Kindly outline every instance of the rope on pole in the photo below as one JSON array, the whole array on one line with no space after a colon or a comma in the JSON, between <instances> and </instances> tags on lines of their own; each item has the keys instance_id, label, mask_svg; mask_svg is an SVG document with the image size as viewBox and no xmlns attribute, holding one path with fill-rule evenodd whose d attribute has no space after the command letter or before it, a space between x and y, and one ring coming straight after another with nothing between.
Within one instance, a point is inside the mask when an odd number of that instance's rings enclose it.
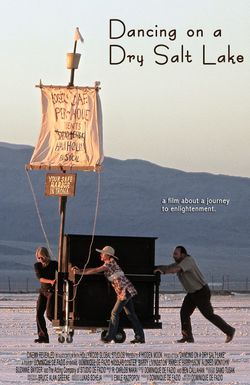
<instances>
[{"instance_id":1,"label":"rope on pole","mask_svg":"<svg viewBox=\"0 0 250 385\"><path fill-rule=\"evenodd\" d=\"M72 299L69 300L69 302L71 302L75 300L77 292L77 288L81 281L82 281L84 274L84 272L86 268L89 263L92 251L92 248L94 240L96 230L96 226L98 214L100 197L101 185L101 173L99 172L96 174L98 175L97 180L97 189L96 202L94 218L92 232L91 240L90 244L89 249L87 260L84 266L83 271L83 272L80 277L79 281L75 284L74 283L74 288L76 288L75 292Z\"/></svg>"},{"instance_id":2,"label":"rope on pole","mask_svg":"<svg viewBox=\"0 0 250 385\"><path fill-rule=\"evenodd\" d=\"M46 242L47 247L52 257L54 257L50 245L49 240L44 227L42 218L40 212L36 195L31 179L27 169L25 169L29 184L34 201L36 209L36 210L41 228Z\"/></svg>"}]
</instances>

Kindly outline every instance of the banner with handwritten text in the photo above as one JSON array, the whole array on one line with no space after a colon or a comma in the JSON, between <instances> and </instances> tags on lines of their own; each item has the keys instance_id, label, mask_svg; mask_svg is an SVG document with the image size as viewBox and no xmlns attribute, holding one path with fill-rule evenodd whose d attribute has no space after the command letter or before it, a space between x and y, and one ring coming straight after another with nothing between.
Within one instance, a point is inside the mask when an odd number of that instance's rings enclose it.
<instances>
[{"instance_id":1,"label":"banner with handwritten text","mask_svg":"<svg viewBox=\"0 0 250 385\"><path fill-rule=\"evenodd\" d=\"M102 125L101 105L97 89L93 88L83 87L68 88L64 87L42 86L41 90L42 94L42 125L39 138L30 162L30 167L53 168L63 169L65 168L80 169L85 167L90 169L101 165L103 158Z\"/></svg>"}]
</instances>

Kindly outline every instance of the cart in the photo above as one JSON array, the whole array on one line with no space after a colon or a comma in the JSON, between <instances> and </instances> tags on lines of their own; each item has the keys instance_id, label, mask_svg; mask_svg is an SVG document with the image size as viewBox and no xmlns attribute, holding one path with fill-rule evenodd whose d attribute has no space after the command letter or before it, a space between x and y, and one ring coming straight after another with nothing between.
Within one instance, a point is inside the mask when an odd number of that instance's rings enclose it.
<instances>
[{"instance_id":1,"label":"cart","mask_svg":"<svg viewBox=\"0 0 250 385\"><path fill-rule=\"evenodd\" d=\"M104 236L98 235L93 240L91 235L80 235L66 234L63 240L63 254L58 273L55 294L55 312L52 324L58 335L58 339L60 343L73 341L74 331L78 329L102 329L101 338L105 337L111 311L116 300L116 295L109 281L101 274L89 275L81 277L72 273L71 267L76 266L83 269L90 254L90 258L87 267L96 267L101 265L100 254L96 252L96 248L100 249L107 245L113 246L119 259L119 264L126 275L137 289L138 295L133 298L136 312L144 329L157 329L162 328L159 311L159 296L160 274L154 274L155 258L155 237ZM127 318L122 312L120 317L119 328L114 341L120 344L126 340L126 334L124 330L132 327ZM91 253L89 253L91 244Z\"/></svg>"}]
</instances>

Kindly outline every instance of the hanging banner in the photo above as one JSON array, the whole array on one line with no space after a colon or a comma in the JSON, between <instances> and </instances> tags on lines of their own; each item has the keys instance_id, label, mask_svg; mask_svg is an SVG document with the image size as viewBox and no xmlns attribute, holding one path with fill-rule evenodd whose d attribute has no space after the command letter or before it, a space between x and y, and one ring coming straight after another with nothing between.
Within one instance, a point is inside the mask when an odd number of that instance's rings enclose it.
<instances>
[{"instance_id":1,"label":"hanging banner","mask_svg":"<svg viewBox=\"0 0 250 385\"><path fill-rule=\"evenodd\" d=\"M102 125L102 117L100 100L97 88L81 87L76 87L72 88L51 86L41 86L42 100L42 125L40 135L29 165L30 169L56 169L67 170L71 169L78 170L92 170L100 167L103 160Z\"/></svg>"}]
</instances>

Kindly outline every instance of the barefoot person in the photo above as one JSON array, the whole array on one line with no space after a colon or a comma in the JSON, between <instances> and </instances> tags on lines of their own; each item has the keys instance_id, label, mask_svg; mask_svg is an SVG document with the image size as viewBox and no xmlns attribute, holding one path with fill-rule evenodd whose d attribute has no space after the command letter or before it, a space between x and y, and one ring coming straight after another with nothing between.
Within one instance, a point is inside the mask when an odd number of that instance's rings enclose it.
<instances>
[{"instance_id":1,"label":"barefoot person","mask_svg":"<svg viewBox=\"0 0 250 385\"><path fill-rule=\"evenodd\" d=\"M117 295L117 300L112 310L108 330L103 342L108 343L114 340L118 327L120 314L123 309L131 323L136 337L130 343L144 343L145 341L144 332L140 322L135 312L133 301L133 297L138 293L115 260L118 259L115 255L115 250L110 246L105 246L102 250L96 249L100 254L101 261L104 262L102 266L94 268L86 268L84 271L76 267L71 268L75 274L80 274L89 275L103 272L105 276L111 283Z\"/></svg>"},{"instance_id":2,"label":"barefoot person","mask_svg":"<svg viewBox=\"0 0 250 385\"><path fill-rule=\"evenodd\" d=\"M195 309L197 307L204 317L206 318L223 332L226 334L226 343L230 342L233 338L235 331L235 329L224 321L220 316L214 314L213 308L210 301L211 294L208 286L193 257L191 257L183 246L177 246L173 253L174 263L170 265L166 265L156 266L155 272L159 272L163 274L172 274L176 273L179 279L187 293L182 304L180 313L182 332L183 337L177 341L181 343L188 342L194 342L191 323L191 316Z\"/></svg>"},{"instance_id":3,"label":"barefoot person","mask_svg":"<svg viewBox=\"0 0 250 385\"><path fill-rule=\"evenodd\" d=\"M54 294L55 276L58 269L58 265L57 261L52 261L49 254L47 248L43 247L39 247L36 251L36 255L37 263L34 264L35 273L41 284L41 287L39 291L39 296L37 302L36 313L36 317L38 334L38 338L33 342L40 343L49 343L49 338L46 326L46 322L44 316L45 310L47 318L51 321L54 316Z\"/></svg>"}]
</instances>

